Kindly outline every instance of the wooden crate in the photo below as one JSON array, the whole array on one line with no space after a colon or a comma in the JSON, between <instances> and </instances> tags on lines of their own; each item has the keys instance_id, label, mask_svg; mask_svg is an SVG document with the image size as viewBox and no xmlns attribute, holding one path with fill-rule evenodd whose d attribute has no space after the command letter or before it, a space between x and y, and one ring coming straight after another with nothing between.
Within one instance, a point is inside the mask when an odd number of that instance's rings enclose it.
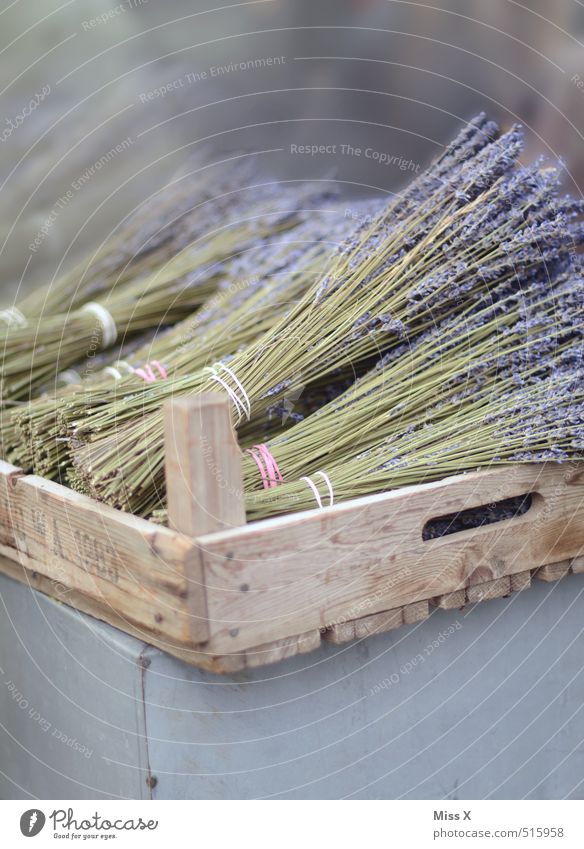
<instances>
[{"instance_id":1,"label":"wooden crate","mask_svg":"<svg viewBox=\"0 0 584 849\"><path fill-rule=\"evenodd\" d=\"M421 621L435 608L454 608L528 588L532 577L555 581L570 571L584 571L584 461L561 464L525 464L454 476L441 481L367 497L326 508L245 524L239 449L232 432L228 400L216 395L170 401L166 413L167 480L170 528L162 527L106 506L66 488L0 461L0 571L205 669L225 673L266 664L316 649L323 640L340 643ZM529 511L512 519L431 539L423 539L422 531L428 520L528 493L533 497Z\"/></svg>"}]
</instances>

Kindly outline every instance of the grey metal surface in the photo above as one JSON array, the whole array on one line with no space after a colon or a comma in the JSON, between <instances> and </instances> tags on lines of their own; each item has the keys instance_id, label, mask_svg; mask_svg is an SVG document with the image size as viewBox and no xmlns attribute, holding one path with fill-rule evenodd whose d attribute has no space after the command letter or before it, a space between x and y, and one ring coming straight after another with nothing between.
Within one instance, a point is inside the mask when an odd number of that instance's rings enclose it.
<instances>
[{"instance_id":1,"label":"grey metal surface","mask_svg":"<svg viewBox=\"0 0 584 849\"><path fill-rule=\"evenodd\" d=\"M362 798L584 798L584 682L583 678L584 576L571 576L556 584L536 583L530 591L460 611L437 612L426 622L343 647L332 648L263 669L224 678L203 673L0 577L1 593L15 628L0 607L1 677L25 682L31 703L49 719L95 749L88 761L27 722L3 683L0 698L1 721L6 730L0 738L0 767L16 784L4 780L0 788L14 797L28 794L57 797L148 796L147 778L155 777L153 798L337 798L347 796ZM143 702L139 666L145 660Z\"/></svg>"},{"instance_id":2,"label":"grey metal surface","mask_svg":"<svg viewBox=\"0 0 584 849\"><path fill-rule=\"evenodd\" d=\"M150 792L144 780L147 754L142 695L141 643L121 632L0 575L0 798L133 798L149 798Z\"/></svg>"},{"instance_id":3,"label":"grey metal surface","mask_svg":"<svg viewBox=\"0 0 584 849\"><path fill-rule=\"evenodd\" d=\"M537 582L532 590L462 611L438 612L422 624L237 676L231 682L198 673L153 651L146 683L150 767L158 780L154 794L160 798L224 797L337 798L351 795L363 798L480 798L490 795L502 798L584 796L584 749L584 685L583 666L584 576L549 585Z\"/></svg>"}]
</instances>

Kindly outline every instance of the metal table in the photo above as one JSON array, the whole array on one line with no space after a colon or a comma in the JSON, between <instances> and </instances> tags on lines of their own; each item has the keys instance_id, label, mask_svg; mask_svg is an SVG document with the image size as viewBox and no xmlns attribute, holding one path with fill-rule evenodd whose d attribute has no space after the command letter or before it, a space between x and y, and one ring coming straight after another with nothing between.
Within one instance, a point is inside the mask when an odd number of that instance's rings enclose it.
<instances>
[{"instance_id":1,"label":"metal table","mask_svg":"<svg viewBox=\"0 0 584 849\"><path fill-rule=\"evenodd\" d=\"M194 669L131 637L0 575L0 797L5 798L328 798L582 798L584 794L584 682L583 676L584 574L550 584L536 582L531 590L457 611L438 611L422 623L340 647L331 647L269 667L222 678Z\"/></svg>"}]
</instances>

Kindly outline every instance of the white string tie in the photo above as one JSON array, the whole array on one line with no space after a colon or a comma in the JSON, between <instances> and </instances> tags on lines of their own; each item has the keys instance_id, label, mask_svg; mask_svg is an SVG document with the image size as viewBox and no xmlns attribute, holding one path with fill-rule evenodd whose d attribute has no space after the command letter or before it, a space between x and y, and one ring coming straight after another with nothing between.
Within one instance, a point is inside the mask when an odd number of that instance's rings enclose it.
<instances>
[{"instance_id":1,"label":"white string tie","mask_svg":"<svg viewBox=\"0 0 584 849\"><path fill-rule=\"evenodd\" d=\"M72 369L68 369L61 372L57 375L57 379L63 383L68 385L77 384L81 384L82 380L81 376L76 370Z\"/></svg>"},{"instance_id":2,"label":"white string tie","mask_svg":"<svg viewBox=\"0 0 584 849\"><path fill-rule=\"evenodd\" d=\"M128 362L123 360L121 361L118 360L113 364L116 369L122 372L126 372L128 374L134 374L134 368Z\"/></svg>"},{"instance_id":3,"label":"white string tie","mask_svg":"<svg viewBox=\"0 0 584 849\"><path fill-rule=\"evenodd\" d=\"M249 398L243 386L231 369L221 362L217 362L212 366L204 368L204 372L211 373L211 379L220 384L227 392L233 402L238 415L238 424L243 415L249 422L251 415L251 406ZM233 381L243 397L239 397L234 388L217 372L222 368Z\"/></svg>"},{"instance_id":4,"label":"white string tie","mask_svg":"<svg viewBox=\"0 0 584 849\"><path fill-rule=\"evenodd\" d=\"M305 481L310 488L316 500L317 504L320 509L324 509L321 496L317 487L312 478L305 476L300 478L300 480ZM315 477L319 476L324 480L328 490L329 496L329 507L333 506L334 502L334 491L329 476L324 471L320 470L315 473Z\"/></svg>"},{"instance_id":5,"label":"white string tie","mask_svg":"<svg viewBox=\"0 0 584 849\"><path fill-rule=\"evenodd\" d=\"M122 375L120 371L116 368L112 366L108 366L103 369L104 373L113 377L116 381L121 379Z\"/></svg>"},{"instance_id":6,"label":"white string tie","mask_svg":"<svg viewBox=\"0 0 584 849\"><path fill-rule=\"evenodd\" d=\"M28 321L22 312L17 307L12 307L0 311L0 320L5 321L9 329L16 328L22 328L28 326Z\"/></svg>"},{"instance_id":7,"label":"white string tie","mask_svg":"<svg viewBox=\"0 0 584 849\"><path fill-rule=\"evenodd\" d=\"M93 314L101 326L102 330L102 347L109 347L115 343L117 339L118 333L116 324L110 312L100 304L96 302L89 302L82 307L82 312L87 312Z\"/></svg>"}]
</instances>

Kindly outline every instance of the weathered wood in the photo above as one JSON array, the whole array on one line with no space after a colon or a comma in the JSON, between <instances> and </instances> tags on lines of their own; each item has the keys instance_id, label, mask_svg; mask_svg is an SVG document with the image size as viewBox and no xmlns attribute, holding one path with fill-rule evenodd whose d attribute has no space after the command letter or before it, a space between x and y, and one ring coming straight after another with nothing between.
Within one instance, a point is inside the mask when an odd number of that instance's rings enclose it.
<instances>
[{"instance_id":1,"label":"weathered wood","mask_svg":"<svg viewBox=\"0 0 584 849\"><path fill-rule=\"evenodd\" d=\"M184 643L203 642L207 635L207 617L200 614L196 604L190 610L189 577L195 565L200 563L200 554L193 541L170 530L113 509L57 484L35 476L25 476L8 464L0 462L0 553L39 573L112 608L121 619Z\"/></svg>"},{"instance_id":2,"label":"weathered wood","mask_svg":"<svg viewBox=\"0 0 584 849\"><path fill-rule=\"evenodd\" d=\"M404 624L413 624L424 620L430 615L429 600L425 600L406 605L402 608Z\"/></svg>"},{"instance_id":3,"label":"weathered wood","mask_svg":"<svg viewBox=\"0 0 584 849\"><path fill-rule=\"evenodd\" d=\"M335 622L355 619L354 608L365 605L370 614L461 590L466 587L573 557L584 551L584 521L579 508L584 496L584 463L566 464L527 464L446 478L441 481L364 498L329 508L276 518L200 539L205 575L210 625L209 649L214 653L241 650ZM508 520L426 541L422 539L422 528L429 519L532 492L532 506L526 513ZM243 583L250 591L244 594L232 591Z\"/></svg>"},{"instance_id":4,"label":"weathered wood","mask_svg":"<svg viewBox=\"0 0 584 849\"><path fill-rule=\"evenodd\" d=\"M432 604L438 608L446 610L462 608L466 603L466 595L465 590L457 590L450 593L443 594L432 599Z\"/></svg>"},{"instance_id":5,"label":"weathered wood","mask_svg":"<svg viewBox=\"0 0 584 849\"><path fill-rule=\"evenodd\" d=\"M495 580L469 586L466 591L467 603L474 603L504 597L511 593L511 580L510 576L504 576Z\"/></svg>"},{"instance_id":6,"label":"weathered wood","mask_svg":"<svg viewBox=\"0 0 584 849\"><path fill-rule=\"evenodd\" d=\"M359 639L393 630L404 624L402 608L399 608L382 612L370 616L364 617L355 621L355 637Z\"/></svg>"},{"instance_id":7,"label":"weathered wood","mask_svg":"<svg viewBox=\"0 0 584 849\"><path fill-rule=\"evenodd\" d=\"M333 624L323 632L323 639L336 645L386 632L399 627L405 623L401 607L393 610L382 612L342 623Z\"/></svg>"},{"instance_id":8,"label":"weathered wood","mask_svg":"<svg viewBox=\"0 0 584 849\"><path fill-rule=\"evenodd\" d=\"M540 567L535 573L534 577L547 582L551 582L559 580L569 573L571 565L571 560L567 559L557 563L549 564Z\"/></svg>"},{"instance_id":9,"label":"weathered wood","mask_svg":"<svg viewBox=\"0 0 584 849\"><path fill-rule=\"evenodd\" d=\"M532 570L542 580L556 580L571 571L584 571L584 518L578 508L584 494L584 463L528 465L459 476L431 484L366 498L318 512L311 511L203 536L196 540L97 503L73 491L0 463L0 556L0 569L66 602L201 668L227 673L275 662L316 648L322 639L341 643L421 620L429 614L429 602L442 608L461 607L469 600L497 597L529 585ZM532 508L521 517L427 541L422 539L422 528L429 519L528 492L533 494ZM219 497L216 514L227 515ZM202 445L200 431L195 445Z\"/></svg>"},{"instance_id":10,"label":"weathered wood","mask_svg":"<svg viewBox=\"0 0 584 849\"><path fill-rule=\"evenodd\" d=\"M165 406L165 461L169 524L171 528L194 538L217 531L245 525L245 513L240 451L235 438L231 421L229 399L222 395L209 393L191 398L178 398L170 400Z\"/></svg>"},{"instance_id":11,"label":"weathered wood","mask_svg":"<svg viewBox=\"0 0 584 849\"><path fill-rule=\"evenodd\" d=\"M511 590L514 592L522 591L529 588L531 585L531 571L527 570L528 571L520 572L510 576Z\"/></svg>"},{"instance_id":12,"label":"weathered wood","mask_svg":"<svg viewBox=\"0 0 584 849\"><path fill-rule=\"evenodd\" d=\"M261 646L245 652L245 663L247 668L254 668L279 662L286 659L313 651L320 647L321 639L320 631L312 631L307 633L291 637Z\"/></svg>"},{"instance_id":13,"label":"weathered wood","mask_svg":"<svg viewBox=\"0 0 584 849\"><path fill-rule=\"evenodd\" d=\"M30 571L15 561L0 555L0 572L79 611L109 624L171 655L188 664L216 674L233 674L246 668L246 659L244 653L215 657L195 648L189 648L181 644L173 642L170 638L134 625L125 618L118 615L112 607L104 605L84 594L68 587L56 580L34 571Z\"/></svg>"},{"instance_id":14,"label":"weathered wood","mask_svg":"<svg viewBox=\"0 0 584 849\"><path fill-rule=\"evenodd\" d=\"M328 626L322 629L321 634L322 640L337 645L349 642L355 639L355 620L350 620L345 622L337 623Z\"/></svg>"}]
</instances>

